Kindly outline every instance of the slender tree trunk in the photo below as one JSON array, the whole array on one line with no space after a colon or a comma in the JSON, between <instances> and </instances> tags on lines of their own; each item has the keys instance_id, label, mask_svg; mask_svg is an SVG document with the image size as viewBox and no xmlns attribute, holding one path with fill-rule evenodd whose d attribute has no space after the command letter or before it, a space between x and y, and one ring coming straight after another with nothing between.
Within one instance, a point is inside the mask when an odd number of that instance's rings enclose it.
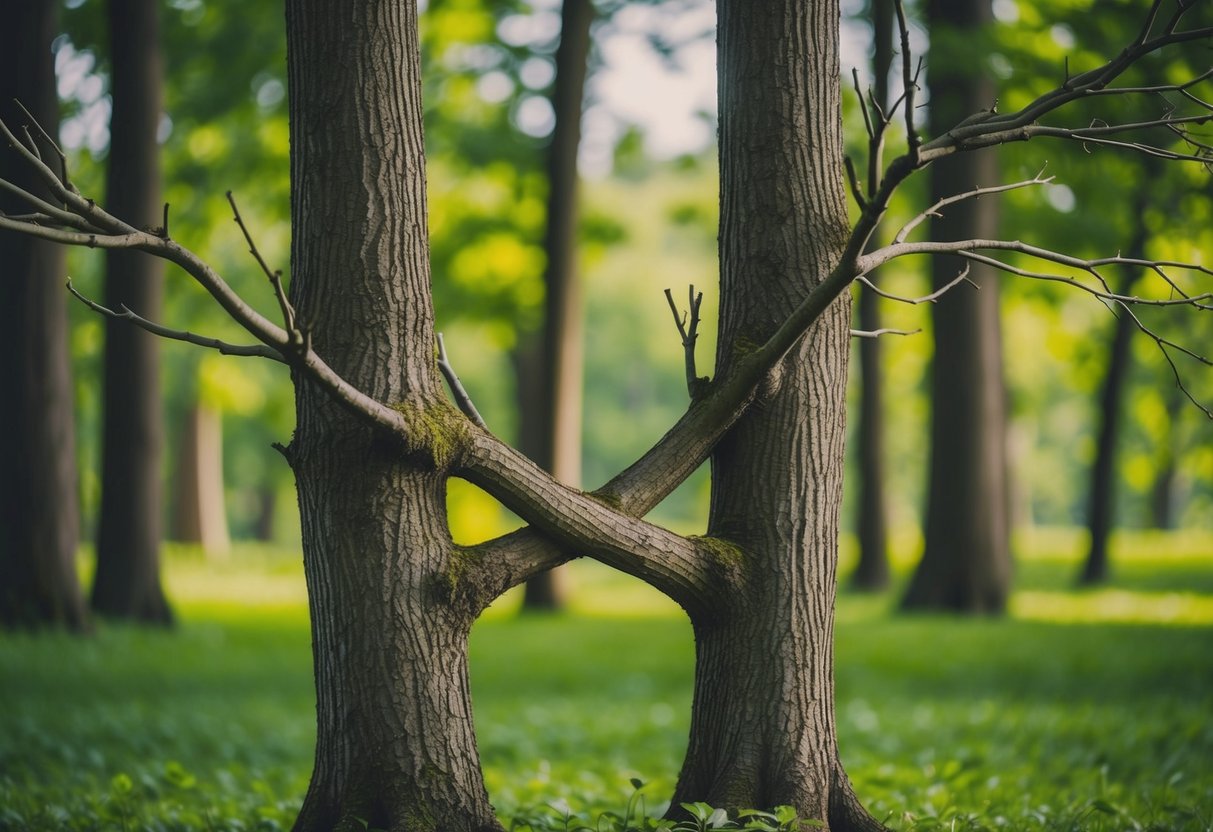
<instances>
[{"instance_id":1,"label":"slender tree trunk","mask_svg":"<svg viewBox=\"0 0 1213 832\"><path fill-rule=\"evenodd\" d=\"M188 409L177 456L177 473L174 479L177 488L174 514L173 539L184 542L198 543L208 555L223 555L229 552L231 543L226 515L222 459L222 417L220 413L196 402Z\"/></svg>"},{"instance_id":2,"label":"slender tree trunk","mask_svg":"<svg viewBox=\"0 0 1213 832\"><path fill-rule=\"evenodd\" d=\"M930 472L924 552L902 604L907 609L940 609L974 613L1001 613L1006 607L1011 575L1005 393L1002 369L998 277L987 268L974 263L968 275L981 291L963 285L948 293L934 306L935 354L932 387L933 405ZM941 45L947 32L958 38L979 33L994 22L989 0L931 0L927 3L929 28L938 36L932 50L930 119L933 134L939 134L969 114L992 107L997 95L991 84L964 62L950 56ZM930 167L931 201L982 185L997 184L999 176L996 157L990 150L954 155ZM984 198L946 209L943 216L932 221L932 238L942 240L997 236L997 200ZM936 288L954 279L967 263L956 257L935 257L931 265Z\"/></svg>"},{"instance_id":3,"label":"slender tree trunk","mask_svg":"<svg viewBox=\"0 0 1213 832\"><path fill-rule=\"evenodd\" d=\"M487 798L475 747L467 672L467 638L474 612L452 605L439 589L459 566L446 524L444 476L431 465L401 460L397 449L296 372L298 428L288 451L297 478L312 626L318 724L315 767L296 830L362 829L471 831L500 829ZM317 349L344 378L378 401L391 402L426 426L428 409L443 401L436 375L428 252L416 3L411 0L287 0L287 19L292 168L292 300Z\"/></svg>"},{"instance_id":4,"label":"slender tree trunk","mask_svg":"<svg viewBox=\"0 0 1213 832\"><path fill-rule=\"evenodd\" d=\"M97 540L97 567L91 596L92 609L105 616L159 624L171 623L171 612L161 587L159 565L162 513L161 453L163 444L159 373L159 338L125 322L107 318L106 327L102 461L102 495ZM157 135L162 112L162 65L159 46L158 5L155 0L108 0L112 63L111 148L107 165L107 209L139 225L154 226L163 223ZM132 252L110 251L106 257L105 304L112 309L128 308L147 318L157 321L162 303L163 261Z\"/></svg>"},{"instance_id":5,"label":"slender tree trunk","mask_svg":"<svg viewBox=\"0 0 1213 832\"><path fill-rule=\"evenodd\" d=\"M1178 385L1171 385L1164 397L1167 416L1167 432L1161 447L1156 469L1157 473L1151 491L1151 522L1155 529L1171 529L1176 527L1180 499L1176 458L1179 433L1178 424L1181 410L1186 404L1186 400Z\"/></svg>"},{"instance_id":6,"label":"slender tree trunk","mask_svg":"<svg viewBox=\"0 0 1213 832\"><path fill-rule=\"evenodd\" d=\"M79 525L72 389L65 304L63 250L58 246L21 235L0 234L0 305L7 317L0 329L0 387L6 399L0 409L0 625L11 627L65 626L77 631L88 627L75 567ZM9 125L29 124L13 100L22 102L52 136L59 123L51 42L57 33L55 1L31 0L7 5L4 26L0 28L0 109ZM27 165L6 148L0 155L0 177L40 196L48 196ZM29 211L28 205L0 193L0 210L17 215ZM53 150L42 142L43 157L53 159Z\"/></svg>"},{"instance_id":7,"label":"slender tree trunk","mask_svg":"<svg viewBox=\"0 0 1213 832\"><path fill-rule=\"evenodd\" d=\"M1131 316L1122 310L1118 311L1109 352L1108 363L1101 390L1096 455L1090 474L1088 520L1090 547L1078 580L1081 585L1092 585L1104 582L1108 579L1108 542L1113 520L1117 449L1123 407L1122 403L1131 361L1131 343L1134 327ZM1143 216L1149 192L1149 185L1143 185L1138 192L1134 207L1139 220L1125 256L1134 259L1144 259L1148 231ZM1118 290L1119 294L1130 294L1140 275L1140 270L1125 266Z\"/></svg>"},{"instance_id":8,"label":"slender tree trunk","mask_svg":"<svg viewBox=\"0 0 1213 832\"><path fill-rule=\"evenodd\" d=\"M858 345L861 385L861 396L857 432L859 473L856 531L859 549L859 559L853 578L854 587L865 590L885 589L889 581L887 510L885 492L882 345L879 338L862 338ZM874 47L873 66L873 95L883 108L888 106L888 80L893 54L893 8L891 0L872 0L871 9ZM873 331L880 329L879 298L875 293L860 288L857 306L858 329Z\"/></svg>"},{"instance_id":9,"label":"slender tree trunk","mask_svg":"<svg viewBox=\"0 0 1213 832\"><path fill-rule=\"evenodd\" d=\"M794 805L804 818L826 821L833 831L881 828L857 803L839 760L835 728L833 673L833 618L844 447L850 303L844 292L759 389L756 402L719 445L713 459L713 493L708 534L738 545L746 564L746 583L710 613L693 616L697 658L691 737L672 806L698 799L723 807ZM721 189L721 318L717 365L719 374L773 332L785 314L829 271L846 241L847 216L842 173L836 3L769 2L758 15L748 0L721 0L718 7Z\"/></svg>"},{"instance_id":10,"label":"slender tree trunk","mask_svg":"<svg viewBox=\"0 0 1213 832\"><path fill-rule=\"evenodd\" d=\"M577 272L578 194L577 158L580 139L580 125L594 8L591 0L563 0L561 40L555 56L556 75L551 99L556 120L547 159L549 189L544 249L546 254L545 285L546 290L542 366L543 389L540 403L545 455L535 460L562 482L577 487L581 479L583 355L583 305L580 279ZM538 575L527 582L523 606L530 609L558 609L564 605L564 591L561 567Z\"/></svg>"}]
</instances>

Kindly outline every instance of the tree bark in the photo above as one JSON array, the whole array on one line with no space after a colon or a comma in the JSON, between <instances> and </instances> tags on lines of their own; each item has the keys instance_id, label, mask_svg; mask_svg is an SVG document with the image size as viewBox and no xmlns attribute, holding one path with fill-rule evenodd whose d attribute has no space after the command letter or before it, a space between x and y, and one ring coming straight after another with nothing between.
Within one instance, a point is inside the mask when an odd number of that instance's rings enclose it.
<instances>
[{"instance_id":1,"label":"tree bark","mask_svg":"<svg viewBox=\"0 0 1213 832\"><path fill-rule=\"evenodd\" d=\"M833 619L844 446L850 303L846 292L830 306L760 388L754 404L724 438L713 456L713 486L708 535L739 546L745 578L707 614L693 614L697 660L690 742L672 805L698 800L730 808L793 805L803 818L824 821L834 831L881 828L857 803L839 760L835 728L833 673ZM838 4L772 1L757 15L747 0L721 0L718 7L721 195L721 298L718 376L772 334L787 313L828 273L844 249L848 223L843 182L837 46Z\"/></svg>"},{"instance_id":2,"label":"tree bark","mask_svg":"<svg viewBox=\"0 0 1213 832\"><path fill-rule=\"evenodd\" d=\"M399 449L296 370L297 430L288 451L298 483L315 664L318 724L315 769L295 830L359 830L368 825L391 830L499 830L479 771L469 696L466 647L473 611L450 603L441 589L461 565L446 525L444 471L400 455ZM407 0L288 0L287 17L293 225L291 299L316 348L343 377L378 402L391 402L423 429L440 403L430 294L416 4Z\"/></svg>"},{"instance_id":3,"label":"tree bark","mask_svg":"<svg viewBox=\"0 0 1213 832\"><path fill-rule=\"evenodd\" d=\"M546 256L543 353L540 359L543 383L538 415L542 425L543 456L534 460L565 484L579 487L581 478L583 374L583 300L577 266L578 204L577 160L584 88L590 44L590 30L595 14L591 0L563 0L561 40L555 56L556 74L551 99L556 120L547 155L548 193L544 247ZM526 583L523 607L533 610L555 610L564 606L565 580L560 567L535 576Z\"/></svg>"},{"instance_id":4,"label":"tree bark","mask_svg":"<svg viewBox=\"0 0 1213 832\"><path fill-rule=\"evenodd\" d=\"M174 479L177 488L174 515L173 540L200 544L205 554L220 556L229 553L231 543L226 515L223 475L222 448L222 417L220 413L196 402L187 412L177 457L177 473Z\"/></svg>"},{"instance_id":5,"label":"tree bark","mask_svg":"<svg viewBox=\"0 0 1213 832\"><path fill-rule=\"evenodd\" d=\"M858 347L861 385L859 417L856 433L859 478L857 510L855 522L859 553L858 563L852 579L855 588L872 591L885 588L889 581L888 542L888 518L885 491L882 344L879 338L860 338ZM873 95L882 108L888 106L888 81L893 55L893 8L891 0L871 0L874 50L873 63ZM879 296L860 287L857 305L858 329L866 331L880 330Z\"/></svg>"},{"instance_id":6,"label":"tree bark","mask_svg":"<svg viewBox=\"0 0 1213 832\"><path fill-rule=\"evenodd\" d=\"M171 624L172 615L161 586L159 565L162 513L161 457L163 437L159 373L159 338L127 322L107 318L103 402L102 489L97 542L97 566L91 596L92 609L103 616L157 624ZM157 133L162 113L162 64L159 45L158 4L153 0L110 0L107 7L111 44L112 78L111 146L107 167L107 209L139 226L154 227L163 222ZM105 305L112 309L128 308L146 318L157 321L162 304L163 262L134 252L111 251L106 254Z\"/></svg>"},{"instance_id":7,"label":"tree bark","mask_svg":"<svg viewBox=\"0 0 1213 832\"><path fill-rule=\"evenodd\" d=\"M903 601L904 609L936 609L972 613L1003 613L1010 588L1009 508L1006 439L1006 400L1002 369L998 276L987 268L973 263L968 276L981 290L962 285L947 293L934 306L935 355L932 382L931 453L924 553ZM983 74L947 54L947 38L971 37L994 22L989 0L932 0L927 5L929 27L933 35L930 70L930 121L936 134L976 112L993 107L997 92ZM958 154L935 162L930 169L931 201L998 181L999 173L995 153L987 150ZM997 200L983 199L959 204L932 221L932 238L938 240L997 237ZM956 257L932 258L934 287L941 288L966 266Z\"/></svg>"},{"instance_id":8,"label":"tree bark","mask_svg":"<svg viewBox=\"0 0 1213 832\"><path fill-rule=\"evenodd\" d=\"M63 283L64 259L60 246L21 235L0 234L0 304L8 318L0 330L0 387L7 400L0 409L0 583L0 626L15 627L63 626L76 631L87 630L87 618L75 568L79 526L72 387ZM59 122L51 42L57 34L56 3L48 0L8 4L5 25L0 28L0 112L14 127L30 123L13 101L22 102L52 136ZM0 155L0 177L40 196L48 196L28 166L6 148ZM0 211L23 214L29 206L5 193L0 195ZM54 151L42 141L43 158L54 159Z\"/></svg>"}]
</instances>

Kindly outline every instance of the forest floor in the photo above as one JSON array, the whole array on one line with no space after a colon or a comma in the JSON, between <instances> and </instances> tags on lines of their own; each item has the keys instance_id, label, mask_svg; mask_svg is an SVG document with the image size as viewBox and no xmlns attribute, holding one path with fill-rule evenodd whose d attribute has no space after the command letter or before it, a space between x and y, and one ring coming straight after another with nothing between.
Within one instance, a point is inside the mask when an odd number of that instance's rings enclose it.
<instances>
[{"instance_id":1,"label":"forest floor","mask_svg":"<svg viewBox=\"0 0 1213 832\"><path fill-rule=\"evenodd\" d=\"M1073 591L1078 537L1064 530L1021 537L1016 591L1009 616L998 620L896 615L894 595L840 595L836 630L840 744L855 787L875 814L896 830L1211 830L1213 821L1213 535L1123 535L1113 550L1115 577L1105 589ZM190 550L169 549L165 576L180 622L173 632L150 632L104 624L93 637L0 635L0 830L287 830L302 798L311 765L314 713L306 603L296 552L240 545L225 561L209 562ZM566 805L590 827L611 828L607 812L622 813L639 777L648 814L664 810L686 742L693 656L691 630L677 609L641 585L589 563L575 565L572 611L562 616L515 616L510 598L489 613L473 632L472 671L478 735L489 792L504 820L562 830Z\"/></svg>"}]
</instances>

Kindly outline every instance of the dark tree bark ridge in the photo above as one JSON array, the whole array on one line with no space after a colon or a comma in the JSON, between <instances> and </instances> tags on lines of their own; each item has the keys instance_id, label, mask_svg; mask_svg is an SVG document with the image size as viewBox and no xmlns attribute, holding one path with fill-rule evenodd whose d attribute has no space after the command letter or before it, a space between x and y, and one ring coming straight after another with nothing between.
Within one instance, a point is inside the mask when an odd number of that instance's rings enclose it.
<instances>
[{"instance_id":1,"label":"dark tree bark ridge","mask_svg":"<svg viewBox=\"0 0 1213 832\"><path fill-rule=\"evenodd\" d=\"M64 254L58 245L22 236L3 233L0 237L0 301L8 316L0 331L0 388L7 398L0 412L0 625L11 627L64 626L75 631L87 629L87 617L75 569L79 527L72 388L63 282ZM58 33L54 1L32 0L8 5L5 23L0 29L0 112L12 125L30 122L13 101L20 101L52 135L59 120L51 42ZM14 153L0 153L0 177L45 197L45 188ZM19 215L29 209L24 203L0 192L0 211ZM53 158L53 150L43 142L45 158Z\"/></svg>"},{"instance_id":2,"label":"dark tree bark ridge","mask_svg":"<svg viewBox=\"0 0 1213 832\"><path fill-rule=\"evenodd\" d=\"M902 602L905 609L942 609L974 613L1002 613L1009 593L1011 572L1005 394L1002 370L998 277L990 268L973 263L968 276L981 290L962 285L942 296L934 307L935 353L931 390L933 404L930 465L924 553ZM961 121L966 115L992 108L997 93L983 74L941 55L942 47L936 45L930 69L930 120L935 134ZM997 158L987 149L936 160L930 171L931 201L999 182ZM931 222L933 240L997 237L997 200L984 199L951 206ZM942 43L946 34L975 33L994 22L989 0L932 0L927 5L928 25ZM941 289L967 265L957 257L932 258L933 286Z\"/></svg>"},{"instance_id":3,"label":"dark tree bark ridge","mask_svg":"<svg viewBox=\"0 0 1213 832\"><path fill-rule=\"evenodd\" d=\"M125 321L106 319L103 403L102 490L97 540L97 566L91 596L92 608L101 615L155 624L170 624L173 617L160 583L159 556L163 505L160 467L163 439L159 370L159 338ZM157 0L108 0L112 63L111 149L107 164L107 203L110 211L140 226L155 227L163 221L157 133L162 115L162 68ZM124 307L157 321L162 304L163 262L124 250L106 253L105 305L114 311Z\"/></svg>"}]
</instances>

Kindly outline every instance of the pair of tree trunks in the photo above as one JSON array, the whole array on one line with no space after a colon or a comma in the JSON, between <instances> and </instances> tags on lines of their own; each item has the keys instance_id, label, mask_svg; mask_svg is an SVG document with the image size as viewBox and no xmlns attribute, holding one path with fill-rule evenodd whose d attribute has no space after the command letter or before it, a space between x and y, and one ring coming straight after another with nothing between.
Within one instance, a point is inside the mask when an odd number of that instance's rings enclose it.
<instances>
[{"instance_id":1,"label":"pair of tree trunks","mask_svg":"<svg viewBox=\"0 0 1213 832\"><path fill-rule=\"evenodd\" d=\"M389 829L498 830L479 770L468 695L466 638L480 606L455 590L472 557L451 542L445 522L444 472L400 452L296 369L298 427L288 452L298 483L312 620L319 721L315 772L296 830L352 828L363 821ZM880 828L858 807L841 767L835 742L832 676L832 617L843 446L849 302L837 299L759 391L759 402L715 455L711 535L724 538L722 562L743 558L750 578L738 592L692 608L699 663L691 744L675 798L703 799L733 806L791 804L837 830ZM332 369L369 396L409 415L443 406L433 359L433 323L426 252L425 182L415 4L406 2L333 4L319 0L292 0L287 7L292 139L293 304L318 354L332 356ZM760 15L738 0L720 3L722 219L722 336L718 366L723 373L769 336L836 263L848 238L848 222L841 168L836 4L780 1ZM554 532L580 520L572 515L552 520Z\"/></svg>"},{"instance_id":2,"label":"pair of tree trunks","mask_svg":"<svg viewBox=\"0 0 1213 832\"><path fill-rule=\"evenodd\" d=\"M5 531L0 556L4 576L0 618L7 625L33 626L62 625L81 631L89 626L74 565L80 531L70 366L65 309L63 253L40 240L5 236L0 245L9 276L0 288L16 322L4 330L4 385L14 402L3 410L0 445L3 458L0 503ZM106 333L102 497L97 543L97 564L91 598L92 610L106 616L162 624L172 620L159 580L161 427L157 338L124 322L108 321ZM113 57L111 139L107 185L113 210L151 225L160 220L157 131L161 115L160 74L156 4L143 0L113 0L109 5ZM52 131L59 121L51 43L58 33L54 3L40 1L16 4L4 29L2 101L27 103L36 122ZM131 252L107 253L106 301L155 316L160 308L160 262ZM8 170L19 161L5 153L0 178L37 190L28 168ZM56 155L49 138L39 138L48 160ZM4 201L6 213L22 214L23 205ZM15 123L29 121L24 115L8 114Z\"/></svg>"}]
</instances>

